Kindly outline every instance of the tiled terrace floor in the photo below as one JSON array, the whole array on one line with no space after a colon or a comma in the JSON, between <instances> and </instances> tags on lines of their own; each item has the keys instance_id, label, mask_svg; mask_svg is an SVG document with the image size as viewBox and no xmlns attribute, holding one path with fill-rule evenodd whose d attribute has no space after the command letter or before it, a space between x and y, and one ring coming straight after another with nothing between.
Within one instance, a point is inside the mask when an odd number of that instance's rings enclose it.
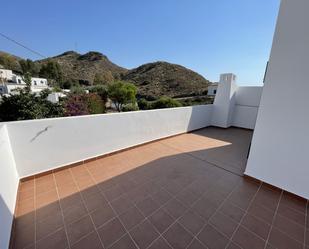
<instances>
[{"instance_id":1,"label":"tiled terrace floor","mask_svg":"<svg viewBox=\"0 0 309 249\"><path fill-rule=\"evenodd\" d=\"M94 249L98 248L127 249L136 248L163 249L168 248L253 249L265 248L270 249L302 249L309 248L309 220L306 214L308 210L306 201L274 188L248 179L238 175L244 167L249 143L251 138L251 132L234 128L226 130L210 128L175 137L142 146L94 161L59 171L24 182L20 185L13 240L13 248L54 248L59 249L70 248L75 249L79 248Z\"/></svg>"}]
</instances>

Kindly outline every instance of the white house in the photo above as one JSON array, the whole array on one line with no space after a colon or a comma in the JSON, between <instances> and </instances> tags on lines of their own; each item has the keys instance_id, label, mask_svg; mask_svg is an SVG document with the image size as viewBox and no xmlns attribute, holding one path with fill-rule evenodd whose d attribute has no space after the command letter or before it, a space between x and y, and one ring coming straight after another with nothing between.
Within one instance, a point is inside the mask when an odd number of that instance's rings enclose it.
<instances>
[{"instance_id":1,"label":"white house","mask_svg":"<svg viewBox=\"0 0 309 249\"><path fill-rule=\"evenodd\" d=\"M7 94L14 93L14 89L15 90L19 88L23 88L27 85L26 84L23 79L22 76L14 74L12 70L4 69L0 69L0 94ZM43 78L39 78L33 77L31 79L31 91L35 93L37 93L43 90L48 88L48 83L47 79Z\"/></svg>"},{"instance_id":2,"label":"white house","mask_svg":"<svg viewBox=\"0 0 309 249\"><path fill-rule=\"evenodd\" d=\"M218 82L213 82L215 83L210 83L208 87L207 95L211 96L215 96L217 92L218 84Z\"/></svg>"}]
</instances>

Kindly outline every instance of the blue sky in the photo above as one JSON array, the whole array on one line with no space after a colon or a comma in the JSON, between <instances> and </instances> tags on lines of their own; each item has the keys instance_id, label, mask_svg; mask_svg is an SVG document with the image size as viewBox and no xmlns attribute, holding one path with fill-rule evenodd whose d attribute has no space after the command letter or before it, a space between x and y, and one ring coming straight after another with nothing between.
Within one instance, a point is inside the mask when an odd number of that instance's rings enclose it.
<instances>
[{"instance_id":1,"label":"blue sky","mask_svg":"<svg viewBox=\"0 0 309 249\"><path fill-rule=\"evenodd\" d=\"M87 0L51 0L47 1L33 0L22 1L11 0L2 3L0 20L2 24L0 31L33 49L47 56L53 56L68 50L76 50L81 53L89 51L99 51L107 55L110 60L121 66L128 68L133 68L147 62L162 60L183 65L198 72L210 80L215 81L219 78L219 73L232 72L238 75L238 83L248 85L257 85L261 84L265 68L270 52L279 5L279 0L157 0L153 1L137 0ZM27 58L38 59L37 56L0 37L0 49Z\"/></svg>"}]
</instances>

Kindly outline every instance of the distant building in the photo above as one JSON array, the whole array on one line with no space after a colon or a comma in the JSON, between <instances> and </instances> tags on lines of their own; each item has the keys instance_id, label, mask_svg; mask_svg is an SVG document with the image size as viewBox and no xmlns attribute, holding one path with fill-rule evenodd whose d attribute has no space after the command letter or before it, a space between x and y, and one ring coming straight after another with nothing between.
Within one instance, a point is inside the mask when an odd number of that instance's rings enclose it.
<instances>
[{"instance_id":1,"label":"distant building","mask_svg":"<svg viewBox=\"0 0 309 249\"><path fill-rule=\"evenodd\" d=\"M215 96L217 92L218 87L218 83L216 82L214 83L210 83L208 87L208 90L207 95L211 96Z\"/></svg>"},{"instance_id":2,"label":"distant building","mask_svg":"<svg viewBox=\"0 0 309 249\"><path fill-rule=\"evenodd\" d=\"M26 87L26 83L23 80L22 76L14 74L11 70L4 69L0 69L0 94L9 94L13 92L15 90L19 88L23 88ZM37 93L43 90L48 88L48 83L47 79L43 78L37 78L33 77L32 79L31 77L31 90L32 92Z\"/></svg>"}]
</instances>

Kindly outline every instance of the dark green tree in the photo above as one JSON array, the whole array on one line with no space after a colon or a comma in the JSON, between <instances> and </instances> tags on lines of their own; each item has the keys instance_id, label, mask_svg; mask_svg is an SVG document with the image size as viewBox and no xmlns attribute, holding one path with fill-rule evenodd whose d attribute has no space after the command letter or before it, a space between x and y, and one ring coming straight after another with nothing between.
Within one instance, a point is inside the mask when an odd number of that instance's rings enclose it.
<instances>
[{"instance_id":1,"label":"dark green tree","mask_svg":"<svg viewBox=\"0 0 309 249\"><path fill-rule=\"evenodd\" d=\"M90 86L86 88L91 93L95 93L99 95L104 103L106 103L108 98L108 89L106 85L96 85L94 86Z\"/></svg>"},{"instance_id":2,"label":"dark green tree","mask_svg":"<svg viewBox=\"0 0 309 249\"><path fill-rule=\"evenodd\" d=\"M62 71L60 66L57 62L53 61L49 61L45 64L43 64L40 70L39 75L41 77L49 79L55 86L56 82L59 86L61 84L63 80L63 76Z\"/></svg>"},{"instance_id":3,"label":"dark green tree","mask_svg":"<svg viewBox=\"0 0 309 249\"><path fill-rule=\"evenodd\" d=\"M124 105L129 104L136 104L136 98L137 90L136 86L130 83L124 82L122 81L118 81L109 85L108 86L108 96L111 100L115 106L118 112L121 112Z\"/></svg>"},{"instance_id":4,"label":"dark green tree","mask_svg":"<svg viewBox=\"0 0 309 249\"><path fill-rule=\"evenodd\" d=\"M154 109L169 108L180 107L182 106L180 102L176 100L169 97L163 96L158 99L159 100L154 101L151 105L152 108L150 109Z\"/></svg>"},{"instance_id":5,"label":"dark green tree","mask_svg":"<svg viewBox=\"0 0 309 249\"><path fill-rule=\"evenodd\" d=\"M28 93L30 93L31 89L31 76L30 72L26 72L22 77L24 82L26 83L25 91Z\"/></svg>"},{"instance_id":6,"label":"dark green tree","mask_svg":"<svg viewBox=\"0 0 309 249\"><path fill-rule=\"evenodd\" d=\"M24 74L29 73L33 76L38 76L39 74L39 69L38 67L32 60L28 59L26 60L20 60L19 62L21 69L22 73Z\"/></svg>"},{"instance_id":7,"label":"dark green tree","mask_svg":"<svg viewBox=\"0 0 309 249\"><path fill-rule=\"evenodd\" d=\"M23 89L20 89L18 94L12 94L8 96L3 96L2 100L0 104L0 121L8 121L23 120L32 119L49 118L63 116L63 107L59 104L54 104L48 101L42 96L36 96L35 94L28 92Z\"/></svg>"}]
</instances>

